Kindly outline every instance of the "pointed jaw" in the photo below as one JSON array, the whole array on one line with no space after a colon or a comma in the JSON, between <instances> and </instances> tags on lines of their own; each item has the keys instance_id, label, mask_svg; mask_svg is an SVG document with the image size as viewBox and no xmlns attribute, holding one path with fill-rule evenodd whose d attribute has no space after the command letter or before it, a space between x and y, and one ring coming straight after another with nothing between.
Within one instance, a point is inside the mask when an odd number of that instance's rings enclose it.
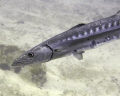
<instances>
[{"instance_id":1,"label":"pointed jaw","mask_svg":"<svg viewBox=\"0 0 120 96\"><path fill-rule=\"evenodd\" d=\"M17 59L15 61L14 59L12 66L21 66L28 65L34 63L31 61L23 61L19 62L21 61Z\"/></svg>"},{"instance_id":2,"label":"pointed jaw","mask_svg":"<svg viewBox=\"0 0 120 96\"><path fill-rule=\"evenodd\" d=\"M18 62L12 62L14 63L10 66L23 66L25 64Z\"/></svg>"}]
</instances>

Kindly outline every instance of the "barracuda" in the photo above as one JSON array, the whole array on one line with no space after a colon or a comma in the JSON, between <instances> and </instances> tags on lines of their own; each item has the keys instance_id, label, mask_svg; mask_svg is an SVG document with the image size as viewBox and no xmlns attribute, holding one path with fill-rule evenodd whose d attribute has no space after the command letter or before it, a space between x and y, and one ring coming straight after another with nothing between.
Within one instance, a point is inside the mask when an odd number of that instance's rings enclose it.
<instances>
[{"instance_id":1,"label":"barracuda","mask_svg":"<svg viewBox=\"0 0 120 96\"><path fill-rule=\"evenodd\" d=\"M86 24L79 24L68 30L51 38L40 44L34 47L21 55L21 56L14 60L12 66L17 66L28 65L34 63L42 63L47 62L51 60L63 57L71 54L76 58L80 60L83 59L83 55L84 51L90 49L95 48L110 41L116 40L120 38L120 12L119 10L116 14L109 17L98 20L97 21Z\"/></svg>"}]
</instances>

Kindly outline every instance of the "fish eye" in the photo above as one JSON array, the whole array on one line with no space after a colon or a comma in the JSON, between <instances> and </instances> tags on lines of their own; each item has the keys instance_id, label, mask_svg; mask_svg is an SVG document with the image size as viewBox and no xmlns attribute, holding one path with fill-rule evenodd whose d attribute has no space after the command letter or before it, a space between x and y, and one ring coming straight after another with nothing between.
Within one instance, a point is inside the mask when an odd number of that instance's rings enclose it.
<instances>
[{"instance_id":1,"label":"fish eye","mask_svg":"<svg viewBox=\"0 0 120 96\"><path fill-rule=\"evenodd\" d=\"M30 53L28 53L29 58L30 57L34 57L34 53L32 52Z\"/></svg>"}]
</instances>

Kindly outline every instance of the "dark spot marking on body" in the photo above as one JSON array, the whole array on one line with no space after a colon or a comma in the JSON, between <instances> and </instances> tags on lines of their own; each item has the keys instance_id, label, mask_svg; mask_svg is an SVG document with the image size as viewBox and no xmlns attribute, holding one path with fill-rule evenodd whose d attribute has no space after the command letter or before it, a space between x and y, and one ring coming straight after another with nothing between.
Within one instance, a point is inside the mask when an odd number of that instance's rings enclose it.
<instances>
[{"instance_id":1,"label":"dark spot marking on body","mask_svg":"<svg viewBox=\"0 0 120 96\"><path fill-rule=\"evenodd\" d=\"M96 42L94 41L92 41L92 45L95 46L96 44Z\"/></svg>"},{"instance_id":2,"label":"dark spot marking on body","mask_svg":"<svg viewBox=\"0 0 120 96\"><path fill-rule=\"evenodd\" d=\"M89 40L89 39L90 38L86 39Z\"/></svg>"},{"instance_id":3,"label":"dark spot marking on body","mask_svg":"<svg viewBox=\"0 0 120 96\"><path fill-rule=\"evenodd\" d=\"M87 34L90 34L90 29L88 29L86 30Z\"/></svg>"},{"instance_id":4,"label":"dark spot marking on body","mask_svg":"<svg viewBox=\"0 0 120 96\"><path fill-rule=\"evenodd\" d=\"M114 26L118 26L119 24L118 23L120 22L116 21L114 22Z\"/></svg>"},{"instance_id":5,"label":"dark spot marking on body","mask_svg":"<svg viewBox=\"0 0 120 96\"><path fill-rule=\"evenodd\" d=\"M102 30L102 26L99 26L99 30Z\"/></svg>"},{"instance_id":6,"label":"dark spot marking on body","mask_svg":"<svg viewBox=\"0 0 120 96\"><path fill-rule=\"evenodd\" d=\"M94 28L92 29L93 33L96 32L96 28Z\"/></svg>"},{"instance_id":7,"label":"dark spot marking on body","mask_svg":"<svg viewBox=\"0 0 120 96\"><path fill-rule=\"evenodd\" d=\"M118 21L117 25L118 23L118 27L120 25L120 21Z\"/></svg>"},{"instance_id":8,"label":"dark spot marking on body","mask_svg":"<svg viewBox=\"0 0 120 96\"><path fill-rule=\"evenodd\" d=\"M93 40L90 45L91 48L94 48L96 46L96 42L97 41Z\"/></svg>"},{"instance_id":9,"label":"dark spot marking on body","mask_svg":"<svg viewBox=\"0 0 120 96\"><path fill-rule=\"evenodd\" d=\"M0 69L5 70L10 70L10 68L8 64L0 64Z\"/></svg>"},{"instance_id":10,"label":"dark spot marking on body","mask_svg":"<svg viewBox=\"0 0 120 96\"><path fill-rule=\"evenodd\" d=\"M112 22L111 25L111 27L114 27L114 22Z\"/></svg>"},{"instance_id":11,"label":"dark spot marking on body","mask_svg":"<svg viewBox=\"0 0 120 96\"><path fill-rule=\"evenodd\" d=\"M74 52L77 52L77 50L74 50Z\"/></svg>"},{"instance_id":12,"label":"dark spot marking on body","mask_svg":"<svg viewBox=\"0 0 120 96\"><path fill-rule=\"evenodd\" d=\"M104 28L107 29L108 28L108 24L105 24Z\"/></svg>"}]
</instances>

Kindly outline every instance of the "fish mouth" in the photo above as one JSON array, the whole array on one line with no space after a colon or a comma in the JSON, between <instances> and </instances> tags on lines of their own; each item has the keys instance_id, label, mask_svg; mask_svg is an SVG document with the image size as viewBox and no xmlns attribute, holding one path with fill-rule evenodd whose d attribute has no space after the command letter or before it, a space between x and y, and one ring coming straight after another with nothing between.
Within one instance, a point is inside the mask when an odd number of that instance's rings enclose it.
<instances>
[{"instance_id":1,"label":"fish mouth","mask_svg":"<svg viewBox=\"0 0 120 96\"><path fill-rule=\"evenodd\" d=\"M21 66L28 65L34 63L32 61L28 62L27 60L27 62L23 61L25 62L13 61L13 64L10 66Z\"/></svg>"},{"instance_id":2,"label":"fish mouth","mask_svg":"<svg viewBox=\"0 0 120 96\"><path fill-rule=\"evenodd\" d=\"M17 66L24 65L22 63L18 62L17 63L13 62L14 63L10 66Z\"/></svg>"}]
</instances>

